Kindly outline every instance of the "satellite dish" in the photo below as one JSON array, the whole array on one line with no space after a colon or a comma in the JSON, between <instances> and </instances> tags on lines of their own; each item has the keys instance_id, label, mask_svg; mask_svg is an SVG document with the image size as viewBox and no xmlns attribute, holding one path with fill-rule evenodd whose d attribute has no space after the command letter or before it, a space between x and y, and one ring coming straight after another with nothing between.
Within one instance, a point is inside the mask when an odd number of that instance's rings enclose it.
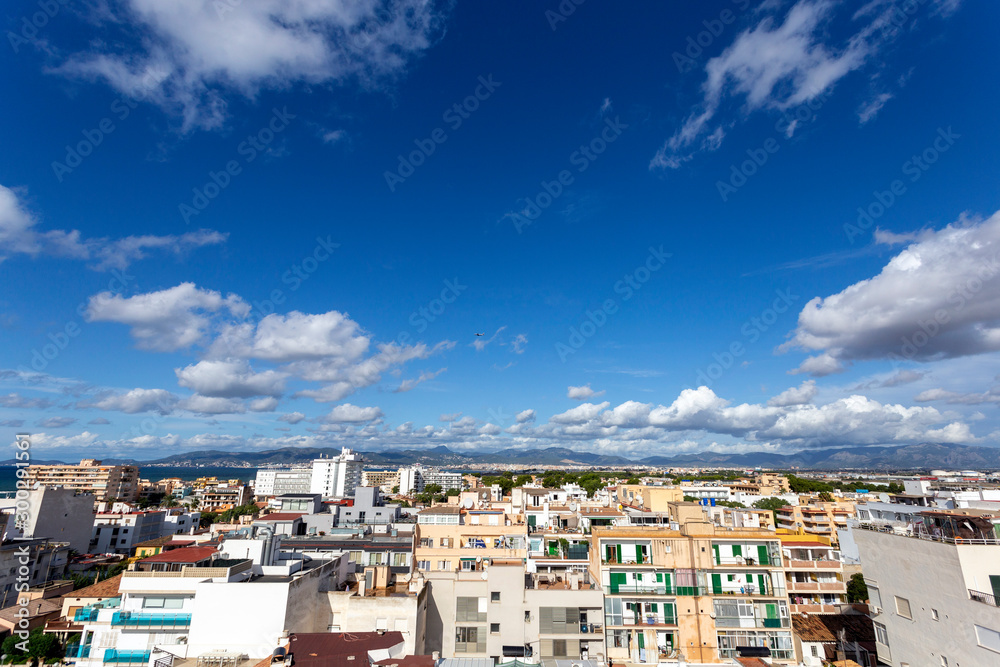
<instances>
[{"instance_id":1,"label":"satellite dish","mask_svg":"<svg viewBox=\"0 0 1000 667\"><path fill-rule=\"evenodd\" d=\"M577 504L574 502L572 503L570 503L569 508L571 511L575 512L578 508Z\"/></svg>"},{"instance_id":2,"label":"satellite dish","mask_svg":"<svg viewBox=\"0 0 1000 667\"><path fill-rule=\"evenodd\" d=\"M464 499L462 504L463 508L467 509L471 509L473 507L474 503L473 499L468 497Z\"/></svg>"},{"instance_id":3,"label":"satellite dish","mask_svg":"<svg viewBox=\"0 0 1000 667\"><path fill-rule=\"evenodd\" d=\"M878 496L879 500L884 503L889 503L891 499L889 495L885 493L880 493Z\"/></svg>"}]
</instances>

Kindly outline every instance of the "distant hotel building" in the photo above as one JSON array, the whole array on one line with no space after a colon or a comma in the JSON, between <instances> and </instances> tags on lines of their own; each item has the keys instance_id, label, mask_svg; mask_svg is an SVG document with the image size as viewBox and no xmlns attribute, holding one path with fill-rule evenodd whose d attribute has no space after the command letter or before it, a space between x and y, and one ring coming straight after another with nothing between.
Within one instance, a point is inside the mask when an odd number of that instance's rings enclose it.
<instances>
[{"instance_id":1,"label":"distant hotel building","mask_svg":"<svg viewBox=\"0 0 1000 667\"><path fill-rule=\"evenodd\" d=\"M270 468L258 470L256 476L254 484L254 494L261 497L270 496L278 496L288 494L310 494L312 479L312 469L309 465L289 468Z\"/></svg>"},{"instance_id":2,"label":"distant hotel building","mask_svg":"<svg viewBox=\"0 0 1000 667\"><path fill-rule=\"evenodd\" d=\"M426 486L438 484L445 491L452 489L463 490L464 479L461 473L444 471L424 468L418 465L399 469L398 474L399 492L404 495L410 495L423 492Z\"/></svg>"},{"instance_id":3,"label":"distant hotel building","mask_svg":"<svg viewBox=\"0 0 1000 667\"><path fill-rule=\"evenodd\" d=\"M139 496L139 471L136 466L126 465L103 466L99 460L83 459L79 465L33 465L28 467L28 482L30 487L37 483L42 486L59 487L93 493L96 501L107 501L113 499L126 502L134 502Z\"/></svg>"},{"instance_id":4,"label":"distant hotel building","mask_svg":"<svg viewBox=\"0 0 1000 667\"><path fill-rule=\"evenodd\" d=\"M362 456L348 448L342 448L341 454L335 457L317 459L313 461L311 483L309 493L320 494L324 497L336 497L340 498L354 495L355 488L361 485L364 460Z\"/></svg>"}]
</instances>

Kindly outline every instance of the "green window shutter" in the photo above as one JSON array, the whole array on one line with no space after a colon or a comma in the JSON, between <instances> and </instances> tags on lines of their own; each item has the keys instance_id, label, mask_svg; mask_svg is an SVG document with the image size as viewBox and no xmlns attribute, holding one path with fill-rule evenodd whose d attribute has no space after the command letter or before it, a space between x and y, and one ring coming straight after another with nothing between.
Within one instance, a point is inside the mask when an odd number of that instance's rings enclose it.
<instances>
[{"instance_id":1,"label":"green window shutter","mask_svg":"<svg viewBox=\"0 0 1000 667\"><path fill-rule=\"evenodd\" d=\"M658 604L656 603L651 603L651 610L654 614L658 613Z\"/></svg>"},{"instance_id":2,"label":"green window shutter","mask_svg":"<svg viewBox=\"0 0 1000 667\"><path fill-rule=\"evenodd\" d=\"M720 550L718 545L713 544L712 547L714 554L715 564L721 564Z\"/></svg>"},{"instance_id":3,"label":"green window shutter","mask_svg":"<svg viewBox=\"0 0 1000 667\"><path fill-rule=\"evenodd\" d=\"M638 563L642 563L643 561L642 553L642 549L641 545L636 544L638 545L635 545L636 555L636 562Z\"/></svg>"},{"instance_id":4,"label":"green window shutter","mask_svg":"<svg viewBox=\"0 0 1000 667\"><path fill-rule=\"evenodd\" d=\"M662 583L663 581L663 573L656 573L656 582L658 583Z\"/></svg>"},{"instance_id":5,"label":"green window shutter","mask_svg":"<svg viewBox=\"0 0 1000 667\"><path fill-rule=\"evenodd\" d=\"M777 619L777 604L766 604L766 617L769 619Z\"/></svg>"},{"instance_id":6,"label":"green window shutter","mask_svg":"<svg viewBox=\"0 0 1000 667\"><path fill-rule=\"evenodd\" d=\"M722 583L720 574L712 574L712 578L713 594L722 594Z\"/></svg>"},{"instance_id":7,"label":"green window shutter","mask_svg":"<svg viewBox=\"0 0 1000 667\"><path fill-rule=\"evenodd\" d=\"M759 564L764 565L769 565L770 563L768 550L765 545L758 545L758 556Z\"/></svg>"},{"instance_id":8,"label":"green window shutter","mask_svg":"<svg viewBox=\"0 0 1000 667\"><path fill-rule=\"evenodd\" d=\"M669 573L665 573L664 576L664 582L667 589L671 589L671 574Z\"/></svg>"},{"instance_id":9,"label":"green window shutter","mask_svg":"<svg viewBox=\"0 0 1000 667\"><path fill-rule=\"evenodd\" d=\"M996 575L989 575L989 578L991 585L995 601L1000 601L1000 576Z\"/></svg>"},{"instance_id":10,"label":"green window shutter","mask_svg":"<svg viewBox=\"0 0 1000 667\"><path fill-rule=\"evenodd\" d=\"M759 588L760 594L766 594L767 590L768 590L766 584L766 579L765 575L758 575Z\"/></svg>"},{"instance_id":11,"label":"green window shutter","mask_svg":"<svg viewBox=\"0 0 1000 667\"><path fill-rule=\"evenodd\" d=\"M610 562L615 560L615 550L613 545L606 545L606 561Z\"/></svg>"},{"instance_id":12,"label":"green window shutter","mask_svg":"<svg viewBox=\"0 0 1000 667\"><path fill-rule=\"evenodd\" d=\"M536 516L534 515L528 515L528 526L531 527L535 527L536 525Z\"/></svg>"},{"instance_id":13,"label":"green window shutter","mask_svg":"<svg viewBox=\"0 0 1000 667\"><path fill-rule=\"evenodd\" d=\"M622 561L621 546L619 543L615 548L616 548L616 552L617 562L621 563Z\"/></svg>"},{"instance_id":14,"label":"green window shutter","mask_svg":"<svg viewBox=\"0 0 1000 667\"><path fill-rule=\"evenodd\" d=\"M645 647L644 632L638 630L637 635L637 645L639 649L644 649Z\"/></svg>"},{"instance_id":15,"label":"green window shutter","mask_svg":"<svg viewBox=\"0 0 1000 667\"><path fill-rule=\"evenodd\" d=\"M625 584L625 573L618 573L612 572L610 575L610 592L613 594L618 594L620 586Z\"/></svg>"},{"instance_id":16,"label":"green window shutter","mask_svg":"<svg viewBox=\"0 0 1000 667\"><path fill-rule=\"evenodd\" d=\"M734 557L741 556L742 556L742 549L741 545L733 545L732 548L732 553Z\"/></svg>"}]
</instances>

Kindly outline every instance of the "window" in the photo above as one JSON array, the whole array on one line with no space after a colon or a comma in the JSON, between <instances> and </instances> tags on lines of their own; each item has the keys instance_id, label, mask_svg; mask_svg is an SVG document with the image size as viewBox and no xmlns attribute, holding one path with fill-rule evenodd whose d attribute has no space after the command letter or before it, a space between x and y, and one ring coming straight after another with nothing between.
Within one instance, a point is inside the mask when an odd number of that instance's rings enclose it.
<instances>
[{"instance_id":1,"label":"window","mask_svg":"<svg viewBox=\"0 0 1000 667\"><path fill-rule=\"evenodd\" d=\"M880 594L879 588L866 581L869 597L870 606L880 611L883 607Z\"/></svg>"},{"instance_id":2,"label":"window","mask_svg":"<svg viewBox=\"0 0 1000 667\"><path fill-rule=\"evenodd\" d=\"M904 618L912 620L910 605L908 599L897 596L894 596L897 614Z\"/></svg>"},{"instance_id":3,"label":"window","mask_svg":"<svg viewBox=\"0 0 1000 667\"><path fill-rule=\"evenodd\" d=\"M500 624L498 623L491 623L490 626L490 633L493 634L499 634L500 632Z\"/></svg>"},{"instance_id":4,"label":"window","mask_svg":"<svg viewBox=\"0 0 1000 667\"><path fill-rule=\"evenodd\" d=\"M931 611L932 620L939 621L939 614L938 610L932 608Z\"/></svg>"},{"instance_id":5,"label":"window","mask_svg":"<svg viewBox=\"0 0 1000 667\"><path fill-rule=\"evenodd\" d=\"M450 561L446 560L439 560L438 563L438 571L449 571L451 565Z\"/></svg>"},{"instance_id":6,"label":"window","mask_svg":"<svg viewBox=\"0 0 1000 667\"><path fill-rule=\"evenodd\" d=\"M361 563L363 551L349 551L349 562L354 563Z\"/></svg>"},{"instance_id":7,"label":"window","mask_svg":"<svg viewBox=\"0 0 1000 667\"><path fill-rule=\"evenodd\" d=\"M1000 653L1000 632L979 625L975 625L975 629L977 640L979 646L995 652Z\"/></svg>"},{"instance_id":8,"label":"window","mask_svg":"<svg viewBox=\"0 0 1000 667\"><path fill-rule=\"evenodd\" d=\"M419 545L421 547L433 548L433 538L420 538Z\"/></svg>"},{"instance_id":9,"label":"window","mask_svg":"<svg viewBox=\"0 0 1000 667\"><path fill-rule=\"evenodd\" d=\"M143 599L143 608L152 609L179 609L183 608L184 599L177 597L147 597Z\"/></svg>"},{"instance_id":10,"label":"window","mask_svg":"<svg viewBox=\"0 0 1000 667\"><path fill-rule=\"evenodd\" d=\"M422 571L430 571L431 567L431 561L427 560L419 560L418 563L418 569Z\"/></svg>"},{"instance_id":11,"label":"window","mask_svg":"<svg viewBox=\"0 0 1000 667\"><path fill-rule=\"evenodd\" d=\"M396 567L403 567L408 565L409 554L405 553L394 553L392 560L392 565Z\"/></svg>"},{"instance_id":12,"label":"window","mask_svg":"<svg viewBox=\"0 0 1000 667\"><path fill-rule=\"evenodd\" d=\"M811 653L812 657L819 657L818 647L815 644L811 646Z\"/></svg>"},{"instance_id":13,"label":"window","mask_svg":"<svg viewBox=\"0 0 1000 667\"><path fill-rule=\"evenodd\" d=\"M493 591L495 592L491 592L491 602L500 602L500 592L498 591Z\"/></svg>"},{"instance_id":14,"label":"window","mask_svg":"<svg viewBox=\"0 0 1000 667\"><path fill-rule=\"evenodd\" d=\"M456 600L456 622L484 622L487 620L485 607L480 605L481 598L473 597L458 597ZM485 605L485 598L482 599Z\"/></svg>"},{"instance_id":15,"label":"window","mask_svg":"<svg viewBox=\"0 0 1000 667\"><path fill-rule=\"evenodd\" d=\"M486 649L485 634L480 627L456 627L455 653L485 653Z\"/></svg>"},{"instance_id":16,"label":"window","mask_svg":"<svg viewBox=\"0 0 1000 667\"><path fill-rule=\"evenodd\" d=\"M887 632L885 625L877 622L873 622L874 627L876 636L876 641L886 646L889 645Z\"/></svg>"}]
</instances>

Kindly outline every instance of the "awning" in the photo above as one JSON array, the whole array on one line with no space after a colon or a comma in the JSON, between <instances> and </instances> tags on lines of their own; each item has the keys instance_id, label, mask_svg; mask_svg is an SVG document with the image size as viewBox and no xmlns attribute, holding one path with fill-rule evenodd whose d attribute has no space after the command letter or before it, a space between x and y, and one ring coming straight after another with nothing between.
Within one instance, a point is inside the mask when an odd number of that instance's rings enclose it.
<instances>
[{"instance_id":1,"label":"awning","mask_svg":"<svg viewBox=\"0 0 1000 667\"><path fill-rule=\"evenodd\" d=\"M505 657L525 657L525 647L522 645L509 646L505 645L502 648L502 655Z\"/></svg>"}]
</instances>

